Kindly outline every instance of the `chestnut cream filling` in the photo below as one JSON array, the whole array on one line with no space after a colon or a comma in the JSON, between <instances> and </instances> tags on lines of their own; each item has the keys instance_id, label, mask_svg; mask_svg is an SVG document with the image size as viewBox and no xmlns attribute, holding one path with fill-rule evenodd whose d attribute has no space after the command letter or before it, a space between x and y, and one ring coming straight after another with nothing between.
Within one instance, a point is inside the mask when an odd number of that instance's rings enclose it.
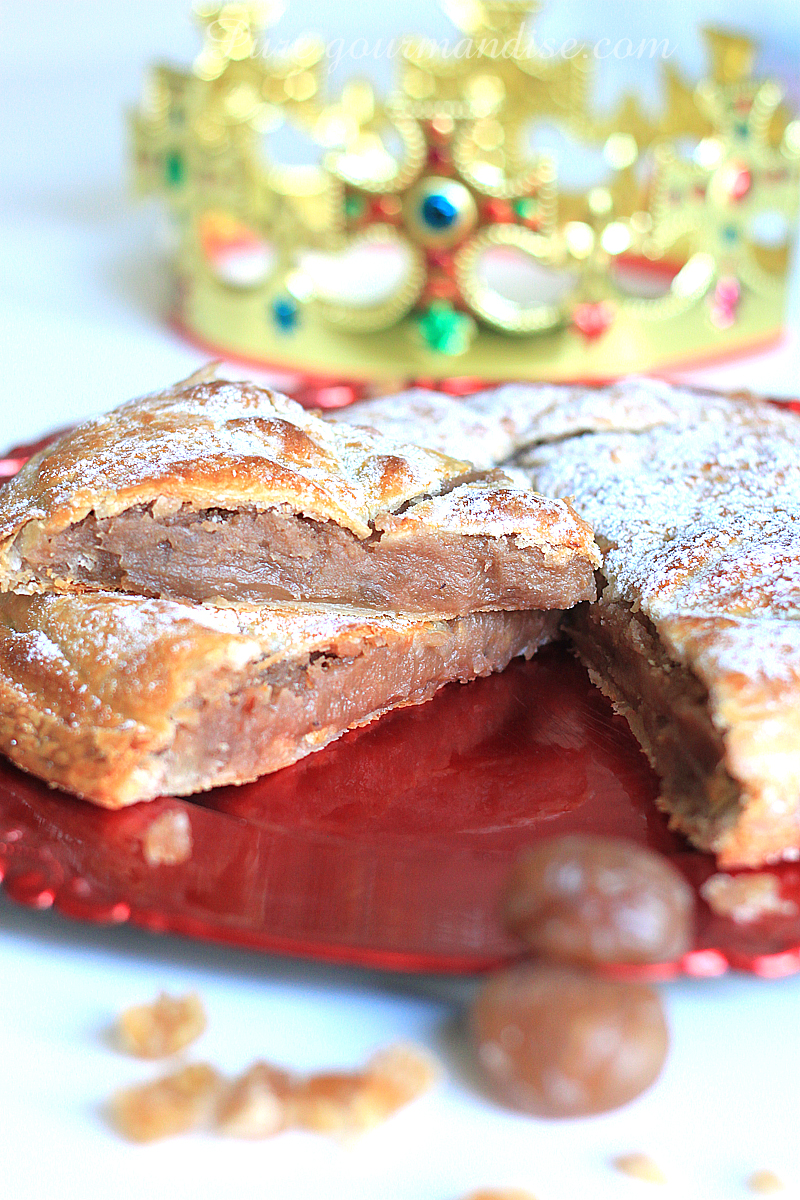
<instances>
[{"instance_id":1,"label":"chestnut cream filling","mask_svg":"<svg viewBox=\"0 0 800 1200\"><path fill-rule=\"evenodd\" d=\"M340 657L333 651L317 652L261 670L256 663L239 682L207 680L188 706L173 715L176 736L157 758L156 790L184 794L228 783L243 782L281 768L328 744L348 729L366 723L392 708L426 702L447 682L468 680L503 669L517 655L528 657L556 634L559 614L524 612L500 614L479 614L449 622L435 622L415 634L410 645L407 638L365 642L359 653Z\"/></svg>"},{"instance_id":2,"label":"chestnut cream filling","mask_svg":"<svg viewBox=\"0 0 800 1200\"><path fill-rule=\"evenodd\" d=\"M707 846L719 839L720 831L734 826L741 810L741 789L726 769L724 739L710 718L707 689L693 673L669 657L649 619L625 602L607 599L602 596L595 605L581 605L566 617L567 631L596 685L610 697L628 722L662 780L663 807L674 817L674 823Z\"/></svg>"},{"instance_id":3,"label":"chestnut cream filling","mask_svg":"<svg viewBox=\"0 0 800 1200\"><path fill-rule=\"evenodd\" d=\"M17 538L21 575L30 572L45 588L75 586L197 602L220 599L253 603L290 600L351 605L373 609L459 615L482 610L523 608L562 609L595 595L591 563L578 557L564 564L548 562L540 548L517 546L514 538L470 535L423 529L398 536L377 531L363 541L335 523L315 521L283 510L196 510L185 504L174 512L160 512L157 505L137 506L105 520L93 515L49 537L40 526L29 525Z\"/></svg>"}]
</instances>

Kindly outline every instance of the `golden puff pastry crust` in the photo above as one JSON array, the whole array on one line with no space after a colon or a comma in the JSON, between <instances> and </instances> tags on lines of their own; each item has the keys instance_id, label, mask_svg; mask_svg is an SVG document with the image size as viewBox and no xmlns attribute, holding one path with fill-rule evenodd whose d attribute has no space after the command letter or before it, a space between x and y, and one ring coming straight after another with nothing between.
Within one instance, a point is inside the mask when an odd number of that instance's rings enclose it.
<instances>
[{"instance_id":1,"label":"golden puff pastry crust","mask_svg":"<svg viewBox=\"0 0 800 1200\"><path fill-rule=\"evenodd\" d=\"M17 765L49 782L105 807L116 808L163 794L188 794L221 785L241 783L282 768L390 709L429 700L441 686L502 670L515 655L530 656L556 633L559 615L536 612L486 613L445 621L314 606L202 606L105 594L28 596L8 593L0 595L0 748Z\"/></svg>"}]
</instances>

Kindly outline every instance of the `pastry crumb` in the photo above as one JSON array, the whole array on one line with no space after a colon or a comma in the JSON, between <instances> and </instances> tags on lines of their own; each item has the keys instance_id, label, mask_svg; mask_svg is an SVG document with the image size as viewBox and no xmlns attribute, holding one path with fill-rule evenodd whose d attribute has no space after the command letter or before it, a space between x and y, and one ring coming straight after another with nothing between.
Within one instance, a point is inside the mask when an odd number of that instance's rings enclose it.
<instances>
[{"instance_id":1,"label":"pastry crumb","mask_svg":"<svg viewBox=\"0 0 800 1200\"><path fill-rule=\"evenodd\" d=\"M214 1068L206 1064L193 1064L153 1082L120 1090L112 1098L110 1105L110 1117L117 1130L130 1141L148 1142L190 1131L204 1122L210 1114L221 1083L221 1078Z\"/></svg>"},{"instance_id":2,"label":"pastry crumb","mask_svg":"<svg viewBox=\"0 0 800 1200\"><path fill-rule=\"evenodd\" d=\"M217 1108L216 1125L218 1131L228 1136L253 1139L270 1137L284 1129L287 1123L287 1102L294 1086L294 1080L289 1073L264 1062L256 1062L224 1090Z\"/></svg>"},{"instance_id":3,"label":"pastry crumb","mask_svg":"<svg viewBox=\"0 0 800 1200\"><path fill-rule=\"evenodd\" d=\"M480 1189L469 1193L461 1200L536 1200L533 1194L523 1189L513 1188L490 1188L486 1189Z\"/></svg>"},{"instance_id":4,"label":"pastry crumb","mask_svg":"<svg viewBox=\"0 0 800 1200\"><path fill-rule=\"evenodd\" d=\"M179 1052L199 1037L206 1029L206 1014L200 997L194 992L181 997L174 997L162 992L153 1003L133 1006L123 1011L117 1019L116 1028L117 1042L124 1051L138 1057L153 1059L165 1058Z\"/></svg>"},{"instance_id":5,"label":"pastry crumb","mask_svg":"<svg viewBox=\"0 0 800 1200\"><path fill-rule=\"evenodd\" d=\"M144 1142L179 1134L206 1123L225 1136L252 1139L266 1138L290 1128L349 1137L375 1127L432 1086L439 1074L436 1062L423 1050L411 1045L396 1045L376 1053L361 1071L319 1073L300 1078L265 1061L257 1061L235 1079L228 1081L214 1068L204 1064L191 1065L150 1083L121 1090L110 1100L110 1117L117 1130L130 1140ZM121 1045L139 1057L158 1058L183 1048L206 1027L203 1005L195 994L176 999L163 994L152 1004L126 1009L116 1026Z\"/></svg>"},{"instance_id":6,"label":"pastry crumb","mask_svg":"<svg viewBox=\"0 0 800 1200\"><path fill-rule=\"evenodd\" d=\"M289 1100L289 1123L312 1131L345 1135L361 1133L381 1123L399 1109L428 1090L433 1084L437 1075L436 1067L428 1055L414 1046L398 1045L375 1054L362 1072L336 1072L315 1074L300 1083Z\"/></svg>"},{"instance_id":7,"label":"pastry crumb","mask_svg":"<svg viewBox=\"0 0 800 1200\"><path fill-rule=\"evenodd\" d=\"M142 844L142 854L149 866L153 866L182 864L191 858L193 846L191 826L188 814L183 809L169 809L158 816L149 824L144 834Z\"/></svg>"},{"instance_id":8,"label":"pastry crumb","mask_svg":"<svg viewBox=\"0 0 800 1200\"><path fill-rule=\"evenodd\" d=\"M648 1183L663 1184L667 1182L667 1178L660 1166L649 1155L641 1153L633 1153L616 1157L613 1161L613 1166L620 1172L631 1177Z\"/></svg>"},{"instance_id":9,"label":"pastry crumb","mask_svg":"<svg viewBox=\"0 0 800 1200\"><path fill-rule=\"evenodd\" d=\"M716 915L729 918L738 924L748 924L769 916L796 916L799 908L793 901L782 898L780 892L780 880L768 871L735 876L723 873L715 874L705 881L700 889L700 894Z\"/></svg>"},{"instance_id":10,"label":"pastry crumb","mask_svg":"<svg viewBox=\"0 0 800 1200\"><path fill-rule=\"evenodd\" d=\"M757 1194L774 1194L785 1191L785 1185L778 1175L774 1171L762 1169L754 1172L750 1175L747 1181L747 1185L750 1191Z\"/></svg>"},{"instance_id":11,"label":"pastry crumb","mask_svg":"<svg viewBox=\"0 0 800 1200\"><path fill-rule=\"evenodd\" d=\"M405 1043L398 1043L375 1053L367 1064L366 1073L382 1083L387 1101L391 1104L391 1112L412 1101L432 1088L439 1075L438 1065L433 1058L419 1047Z\"/></svg>"}]
</instances>

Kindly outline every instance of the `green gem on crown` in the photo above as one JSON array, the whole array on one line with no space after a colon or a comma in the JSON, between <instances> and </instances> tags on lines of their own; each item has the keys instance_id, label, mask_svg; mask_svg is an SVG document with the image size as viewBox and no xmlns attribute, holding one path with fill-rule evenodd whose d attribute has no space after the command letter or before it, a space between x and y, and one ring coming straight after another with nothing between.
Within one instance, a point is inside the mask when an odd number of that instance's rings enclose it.
<instances>
[{"instance_id":1,"label":"green gem on crown","mask_svg":"<svg viewBox=\"0 0 800 1200\"><path fill-rule=\"evenodd\" d=\"M449 355L461 355L468 349L477 330L476 322L468 315L458 311L446 301L435 301L419 316L419 327L423 338L434 352Z\"/></svg>"},{"instance_id":2,"label":"green gem on crown","mask_svg":"<svg viewBox=\"0 0 800 1200\"><path fill-rule=\"evenodd\" d=\"M513 208L517 216L524 220L531 219L537 215L539 206L536 200L529 198L523 198L514 202Z\"/></svg>"},{"instance_id":3,"label":"green gem on crown","mask_svg":"<svg viewBox=\"0 0 800 1200\"><path fill-rule=\"evenodd\" d=\"M179 152L172 152L166 155L164 166L165 176L167 184L172 187L176 187L182 185L185 179L185 165L183 157Z\"/></svg>"},{"instance_id":4,"label":"green gem on crown","mask_svg":"<svg viewBox=\"0 0 800 1200\"><path fill-rule=\"evenodd\" d=\"M347 196L344 201L344 208L346 216L354 219L360 217L364 211L365 203L363 196L352 194Z\"/></svg>"}]
</instances>

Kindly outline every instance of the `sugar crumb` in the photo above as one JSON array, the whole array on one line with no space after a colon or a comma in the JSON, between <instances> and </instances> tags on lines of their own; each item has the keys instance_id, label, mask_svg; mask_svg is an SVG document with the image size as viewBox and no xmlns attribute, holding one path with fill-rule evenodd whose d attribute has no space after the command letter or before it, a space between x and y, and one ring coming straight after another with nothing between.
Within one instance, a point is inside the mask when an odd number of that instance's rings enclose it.
<instances>
[{"instance_id":1,"label":"sugar crumb","mask_svg":"<svg viewBox=\"0 0 800 1200\"><path fill-rule=\"evenodd\" d=\"M188 1132L204 1123L210 1115L221 1083L218 1071L206 1064L193 1064L153 1082L120 1090L112 1098L109 1108L110 1121L124 1137L135 1142L149 1142Z\"/></svg>"}]
</instances>

